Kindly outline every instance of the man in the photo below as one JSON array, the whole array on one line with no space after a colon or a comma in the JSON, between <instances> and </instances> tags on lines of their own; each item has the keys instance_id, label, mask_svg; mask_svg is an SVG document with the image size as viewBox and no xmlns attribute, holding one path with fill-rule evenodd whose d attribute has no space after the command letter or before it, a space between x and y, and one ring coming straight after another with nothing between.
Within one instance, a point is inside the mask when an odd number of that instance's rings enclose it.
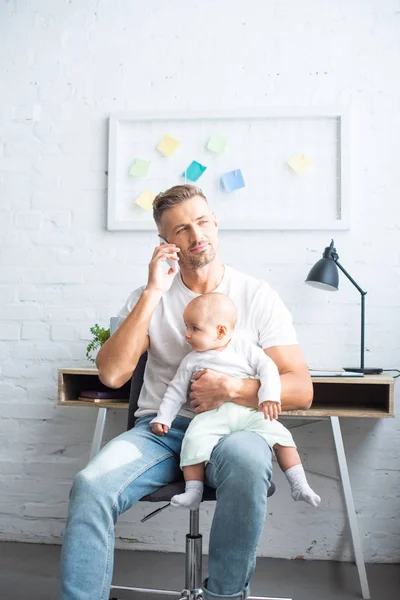
<instances>
[{"instance_id":1,"label":"man","mask_svg":"<svg viewBox=\"0 0 400 600\"><path fill-rule=\"evenodd\" d=\"M178 477L180 447L191 413L183 409L173 423L168 435L159 437L152 433L149 424L181 360L191 350L184 340L185 328L182 316L185 307L196 295L218 291L227 294L236 304L239 316L237 328L262 347L278 366L282 385L281 405L283 410L309 408L312 400L312 385L304 358L297 342L290 315L275 292L265 283L224 266L218 258L218 225L201 190L193 185L176 186L157 196L153 204L153 213L160 236L167 242L155 248L150 264L147 284L132 293L120 314L120 327L99 351L97 359L100 380L108 386L118 388L128 381L142 354L149 351L135 427L109 442L75 479L71 493L69 515L63 544L60 600L94 600L108 598L112 575L114 546L114 525L119 515L144 496ZM206 469L206 482L219 492L210 538L209 555L209 577L204 583L204 595L207 600L239 600L247 595L249 582L255 567L256 550L265 519L267 493L271 477L271 451L264 439L254 433L241 431L225 437L215 448ZM192 409L197 413L212 409L227 401L257 408L259 381L234 379L206 369L196 374L190 395ZM165 267L166 260L179 263L180 271Z\"/></svg>"}]
</instances>

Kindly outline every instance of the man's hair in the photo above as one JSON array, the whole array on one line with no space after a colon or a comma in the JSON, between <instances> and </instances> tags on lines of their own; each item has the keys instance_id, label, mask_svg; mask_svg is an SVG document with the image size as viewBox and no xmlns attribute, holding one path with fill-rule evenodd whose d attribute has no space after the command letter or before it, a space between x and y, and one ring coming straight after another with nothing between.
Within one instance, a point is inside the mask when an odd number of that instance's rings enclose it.
<instances>
[{"instance_id":1,"label":"man's hair","mask_svg":"<svg viewBox=\"0 0 400 600\"><path fill-rule=\"evenodd\" d=\"M162 215L164 211L180 204L196 196L201 196L207 203L207 199L200 188L194 185L188 184L178 185L158 194L153 202L153 217L157 225L160 224Z\"/></svg>"}]
</instances>

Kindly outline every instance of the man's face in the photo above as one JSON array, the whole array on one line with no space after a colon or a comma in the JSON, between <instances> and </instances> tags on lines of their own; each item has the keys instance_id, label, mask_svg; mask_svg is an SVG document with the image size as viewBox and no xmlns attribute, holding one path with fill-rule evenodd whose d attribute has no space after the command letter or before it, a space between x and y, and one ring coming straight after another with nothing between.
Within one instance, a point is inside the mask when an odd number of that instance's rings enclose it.
<instances>
[{"instance_id":1,"label":"man's face","mask_svg":"<svg viewBox=\"0 0 400 600\"><path fill-rule=\"evenodd\" d=\"M215 217L210 211L207 203L201 196L197 196L163 212L160 228L160 235L166 239L169 243L173 243L180 248L179 257L179 264L181 268L196 270L200 269L214 260L218 247L217 222Z\"/></svg>"}]
</instances>

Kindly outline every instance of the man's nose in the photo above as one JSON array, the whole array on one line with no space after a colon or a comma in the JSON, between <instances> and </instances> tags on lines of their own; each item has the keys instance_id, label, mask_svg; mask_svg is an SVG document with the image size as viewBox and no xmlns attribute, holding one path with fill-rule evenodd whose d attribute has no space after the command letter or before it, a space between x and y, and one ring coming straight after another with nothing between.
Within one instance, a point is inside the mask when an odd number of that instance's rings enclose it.
<instances>
[{"instance_id":1,"label":"man's nose","mask_svg":"<svg viewBox=\"0 0 400 600\"><path fill-rule=\"evenodd\" d=\"M199 227L195 225L191 227L191 244L195 244L198 245L198 244L202 239L202 233L200 227Z\"/></svg>"}]
</instances>

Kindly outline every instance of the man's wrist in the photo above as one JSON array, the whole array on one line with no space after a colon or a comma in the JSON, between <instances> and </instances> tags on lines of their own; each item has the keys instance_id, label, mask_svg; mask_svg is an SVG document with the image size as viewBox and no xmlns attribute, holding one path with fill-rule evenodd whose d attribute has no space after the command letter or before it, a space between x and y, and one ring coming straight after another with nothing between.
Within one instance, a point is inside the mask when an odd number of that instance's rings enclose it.
<instances>
[{"instance_id":1,"label":"man's wrist","mask_svg":"<svg viewBox=\"0 0 400 600\"><path fill-rule=\"evenodd\" d=\"M227 376L225 381L226 397L226 401L234 402L238 404L252 408L258 408L258 392L260 385L259 379L245 378L246 379L234 378Z\"/></svg>"},{"instance_id":2,"label":"man's wrist","mask_svg":"<svg viewBox=\"0 0 400 600\"><path fill-rule=\"evenodd\" d=\"M148 300L157 304L160 300L163 294L164 293L160 290L152 287L146 286L142 293L142 296Z\"/></svg>"},{"instance_id":3,"label":"man's wrist","mask_svg":"<svg viewBox=\"0 0 400 600\"><path fill-rule=\"evenodd\" d=\"M242 394L241 393L243 385L242 384L242 379L233 377L227 376L225 378L225 389L227 400L228 401L234 402L241 398Z\"/></svg>"}]
</instances>

